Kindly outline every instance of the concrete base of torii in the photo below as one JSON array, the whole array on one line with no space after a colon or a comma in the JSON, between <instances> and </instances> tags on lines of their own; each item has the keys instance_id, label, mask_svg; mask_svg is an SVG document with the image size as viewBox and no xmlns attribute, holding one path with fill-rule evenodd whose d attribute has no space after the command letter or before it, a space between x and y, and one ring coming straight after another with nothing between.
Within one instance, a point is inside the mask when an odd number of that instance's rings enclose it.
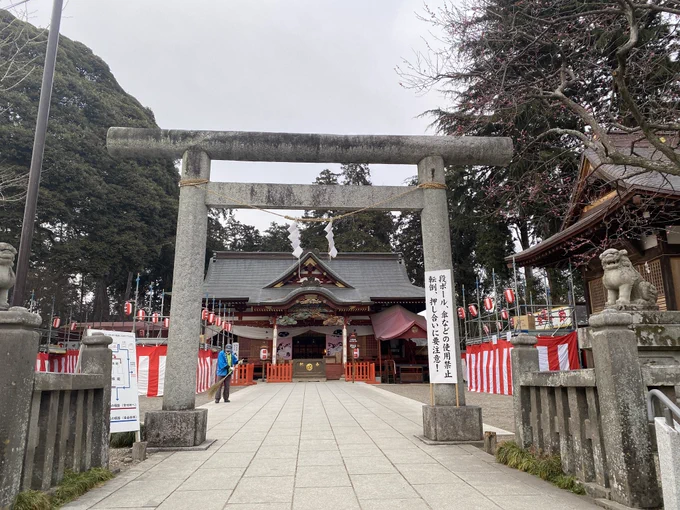
<instances>
[{"instance_id":1,"label":"concrete base of torii","mask_svg":"<svg viewBox=\"0 0 680 510\"><path fill-rule=\"evenodd\" d=\"M474 442L483 440L482 411L481 407L475 406L461 406L423 405L423 433L425 438L434 441Z\"/></svg>"}]
</instances>

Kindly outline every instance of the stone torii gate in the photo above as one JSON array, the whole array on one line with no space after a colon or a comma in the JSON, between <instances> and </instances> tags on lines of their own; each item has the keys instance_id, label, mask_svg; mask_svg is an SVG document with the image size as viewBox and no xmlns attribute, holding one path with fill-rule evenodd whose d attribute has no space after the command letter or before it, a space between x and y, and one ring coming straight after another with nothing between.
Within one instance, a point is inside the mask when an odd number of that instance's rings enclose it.
<instances>
[{"instance_id":1,"label":"stone torii gate","mask_svg":"<svg viewBox=\"0 0 680 510\"><path fill-rule=\"evenodd\" d=\"M378 210L421 211L425 271L453 269L445 184L445 165L508 165L514 151L510 138L423 136L380 136L167 130L113 127L107 132L107 148L112 156L146 158L155 157L182 158L182 165L177 232L165 385L162 411L147 412L145 423L149 445L164 447L191 447L201 445L206 439L207 409L195 409L195 383L200 331L200 318L206 244L208 207L236 208L247 206L275 209L313 209L352 210L379 203ZM225 183L209 182L212 159L239 161L320 163L417 164L419 184L436 183L432 187L419 188L406 195L404 186L339 186ZM481 408L465 405L464 391L460 392L460 407L457 407L454 385L436 384L433 390L434 406L424 406L424 436L432 440L478 440L482 438ZM455 343L455 360L460 359L457 325L454 320ZM463 388L463 374L458 369L458 385ZM232 197L228 201L219 195Z\"/></svg>"}]
</instances>

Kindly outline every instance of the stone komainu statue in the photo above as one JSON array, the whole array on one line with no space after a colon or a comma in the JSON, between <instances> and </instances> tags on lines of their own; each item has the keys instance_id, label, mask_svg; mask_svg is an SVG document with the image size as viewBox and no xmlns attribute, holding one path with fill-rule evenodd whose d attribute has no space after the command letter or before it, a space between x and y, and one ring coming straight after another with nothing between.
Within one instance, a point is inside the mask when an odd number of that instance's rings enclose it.
<instances>
[{"instance_id":1,"label":"stone komainu statue","mask_svg":"<svg viewBox=\"0 0 680 510\"><path fill-rule=\"evenodd\" d=\"M15 274L13 270L14 260L16 253L16 249L8 243L0 243L0 310L6 310L9 308L8 297L8 290L13 287L15 280Z\"/></svg>"},{"instance_id":2,"label":"stone komainu statue","mask_svg":"<svg viewBox=\"0 0 680 510\"><path fill-rule=\"evenodd\" d=\"M599 256L604 270L603 282L607 295L606 307L617 309L658 309L656 304L658 292L654 285L644 280L632 264L625 250L608 249Z\"/></svg>"}]
</instances>

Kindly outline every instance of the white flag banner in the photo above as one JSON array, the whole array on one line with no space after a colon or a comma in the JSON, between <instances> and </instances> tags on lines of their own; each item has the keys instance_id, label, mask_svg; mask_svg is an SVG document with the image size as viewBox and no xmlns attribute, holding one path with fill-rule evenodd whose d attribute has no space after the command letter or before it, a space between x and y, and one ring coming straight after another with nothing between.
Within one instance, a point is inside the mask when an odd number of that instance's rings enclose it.
<instances>
[{"instance_id":1,"label":"white flag banner","mask_svg":"<svg viewBox=\"0 0 680 510\"><path fill-rule=\"evenodd\" d=\"M430 383L457 383L457 377L458 363L456 359L455 336L453 326L454 316L454 303L452 293L452 276L451 269L425 272L426 294L426 310Z\"/></svg>"},{"instance_id":2,"label":"white flag banner","mask_svg":"<svg viewBox=\"0 0 680 510\"><path fill-rule=\"evenodd\" d=\"M301 255L303 251L300 245L300 233L298 228L297 223L293 222L290 225L288 229L289 233L289 239L293 248L292 254L298 259Z\"/></svg>"},{"instance_id":3,"label":"white flag banner","mask_svg":"<svg viewBox=\"0 0 680 510\"><path fill-rule=\"evenodd\" d=\"M329 254L331 258L335 258L338 254L334 241L334 237L332 229L332 220L325 228L326 233L326 237L328 241L329 249Z\"/></svg>"}]
</instances>

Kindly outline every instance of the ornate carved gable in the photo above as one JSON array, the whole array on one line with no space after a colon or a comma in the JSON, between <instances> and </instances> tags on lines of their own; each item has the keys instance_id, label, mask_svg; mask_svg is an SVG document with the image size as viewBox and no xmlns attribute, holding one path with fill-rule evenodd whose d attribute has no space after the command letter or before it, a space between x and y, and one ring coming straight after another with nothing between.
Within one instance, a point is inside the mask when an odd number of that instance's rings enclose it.
<instances>
[{"instance_id":1,"label":"ornate carved gable","mask_svg":"<svg viewBox=\"0 0 680 510\"><path fill-rule=\"evenodd\" d=\"M308 253L301 258L300 264L295 264L280 277L266 287L271 288L278 288L286 286L313 287L323 285L333 285L339 288L352 288L312 253Z\"/></svg>"}]
</instances>

